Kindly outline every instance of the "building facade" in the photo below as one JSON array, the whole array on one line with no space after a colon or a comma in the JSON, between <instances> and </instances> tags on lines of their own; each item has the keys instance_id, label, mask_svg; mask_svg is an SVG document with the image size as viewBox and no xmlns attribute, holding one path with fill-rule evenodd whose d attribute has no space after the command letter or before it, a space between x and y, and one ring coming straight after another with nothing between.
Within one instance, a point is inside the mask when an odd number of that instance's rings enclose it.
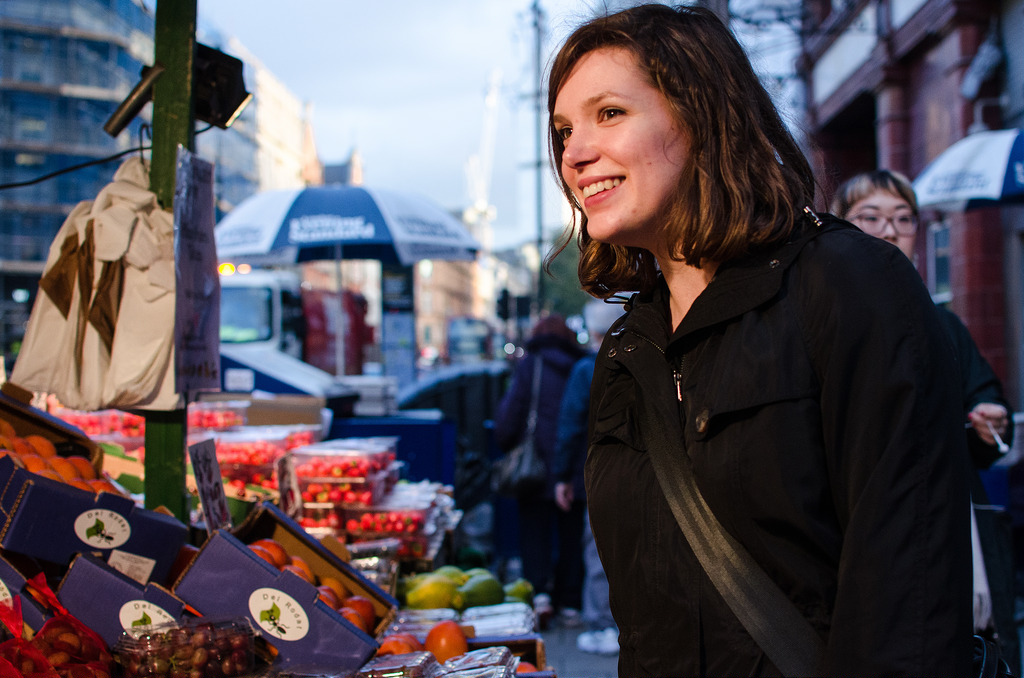
<instances>
[{"instance_id":1,"label":"building facade","mask_svg":"<svg viewBox=\"0 0 1024 678\"><path fill-rule=\"evenodd\" d=\"M811 0L804 2L802 45L799 69L804 78L807 100L807 149L822 188L822 209L828 204L838 184L855 173L880 168L894 169L913 179L946 148L973 131L1022 125L1024 52L1022 0ZM996 371L1015 405L1021 406L1022 269L1021 258L1024 213L1020 207L1005 206L958 213L923 211L917 246L916 264L937 303L945 303L964 320L980 349Z\"/></svg>"},{"instance_id":2,"label":"building facade","mask_svg":"<svg viewBox=\"0 0 1024 678\"><path fill-rule=\"evenodd\" d=\"M139 0L3 0L0 4L0 336L0 346L9 369L17 353L51 242L75 204L92 199L111 179L121 159L115 155L149 144L149 105L115 138L104 132L103 125L140 79L142 67L153 63L156 3ZM238 43L204 24L201 17L197 40L234 56L245 62L245 82L254 98L227 131L198 122L195 145L197 154L214 163L218 218L256 191L318 183L323 173L312 138L308 108Z\"/></svg>"},{"instance_id":3,"label":"building facade","mask_svg":"<svg viewBox=\"0 0 1024 678\"><path fill-rule=\"evenodd\" d=\"M139 79L142 65L152 62L154 15L135 0L4 0L0 5L0 182L5 188L0 191L0 348L9 362L18 349L49 246L68 213L81 200L91 199L112 177L117 162L97 164L61 174L54 174L70 167L100 160L139 144L140 119L135 121L115 140L102 129L106 120Z\"/></svg>"}]
</instances>

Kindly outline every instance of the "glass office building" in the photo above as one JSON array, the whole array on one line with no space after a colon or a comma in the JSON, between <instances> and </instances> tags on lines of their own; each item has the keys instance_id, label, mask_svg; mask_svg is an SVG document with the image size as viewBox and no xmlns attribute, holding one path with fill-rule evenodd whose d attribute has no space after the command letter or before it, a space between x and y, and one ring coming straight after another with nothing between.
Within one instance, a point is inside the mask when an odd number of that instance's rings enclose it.
<instances>
[{"instance_id":1,"label":"glass office building","mask_svg":"<svg viewBox=\"0 0 1024 678\"><path fill-rule=\"evenodd\" d=\"M101 159L138 144L139 119L115 140L103 131L105 121L138 80L143 64L152 62L154 18L152 11L134 0L3 0L0 4L0 184L6 186L33 181L69 167ZM50 244L72 206L82 200L91 199L112 177L117 160L65 173L24 186L0 190L0 344L8 365L20 342Z\"/></svg>"},{"instance_id":2,"label":"glass office building","mask_svg":"<svg viewBox=\"0 0 1024 678\"><path fill-rule=\"evenodd\" d=\"M122 158L60 173L64 169L104 159L150 142L150 134L143 137L139 127L150 122L150 105L114 139L102 129L105 122L140 79L142 66L152 64L156 2L139 0L0 0L0 186L0 280L0 346L9 371L20 344L50 245L70 210L80 201L94 199L99 190L111 180ZM255 190L256 135L251 104L229 131L214 129L196 138L196 152L215 163L219 214ZM197 131L208 127L199 122Z\"/></svg>"}]
</instances>

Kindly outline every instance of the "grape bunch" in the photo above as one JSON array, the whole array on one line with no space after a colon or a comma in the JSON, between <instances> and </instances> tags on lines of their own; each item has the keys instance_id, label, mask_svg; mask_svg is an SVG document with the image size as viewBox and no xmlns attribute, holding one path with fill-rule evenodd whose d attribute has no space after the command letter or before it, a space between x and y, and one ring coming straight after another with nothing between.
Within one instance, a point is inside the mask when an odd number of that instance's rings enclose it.
<instances>
[{"instance_id":1,"label":"grape bunch","mask_svg":"<svg viewBox=\"0 0 1024 678\"><path fill-rule=\"evenodd\" d=\"M245 621L214 622L201 621L165 630L154 630L136 637L124 636L117 648L118 659L124 670L124 678L228 678L249 673L254 667L254 640L251 628Z\"/></svg>"}]
</instances>

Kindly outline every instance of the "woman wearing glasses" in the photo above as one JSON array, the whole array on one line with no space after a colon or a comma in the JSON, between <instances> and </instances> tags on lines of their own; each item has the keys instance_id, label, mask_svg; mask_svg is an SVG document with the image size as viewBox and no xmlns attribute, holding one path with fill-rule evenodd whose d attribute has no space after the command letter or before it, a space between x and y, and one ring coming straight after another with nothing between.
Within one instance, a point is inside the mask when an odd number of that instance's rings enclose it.
<instances>
[{"instance_id":1,"label":"woman wearing glasses","mask_svg":"<svg viewBox=\"0 0 1024 678\"><path fill-rule=\"evenodd\" d=\"M1020 673L1019 645L1014 620L1014 569L1008 527L996 525L1006 515L994 515L977 507L988 508L988 501L980 477L972 478L972 499L978 515L975 545L979 545L984 562L975 561L975 627L980 632L992 632L999 637L1001 648L1015 675ZM1002 455L998 442L1012 443L1013 428L1009 423L1009 407L1003 395L1001 384L989 364L980 353L967 328L953 312L941 306L939 312L952 341L961 373L969 450L975 469L986 469ZM915 248L919 220L916 196L909 180L900 173L882 169L853 176L840 187L831 205L832 212L857 226L866 233L896 245L906 256L916 263Z\"/></svg>"}]
</instances>

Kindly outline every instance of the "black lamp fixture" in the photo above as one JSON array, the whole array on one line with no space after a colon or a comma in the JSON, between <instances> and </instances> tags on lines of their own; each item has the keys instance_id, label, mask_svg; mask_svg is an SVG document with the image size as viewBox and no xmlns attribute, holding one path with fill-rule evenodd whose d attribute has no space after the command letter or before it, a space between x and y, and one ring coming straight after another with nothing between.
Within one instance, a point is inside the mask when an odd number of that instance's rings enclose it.
<instances>
[{"instance_id":1,"label":"black lamp fixture","mask_svg":"<svg viewBox=\"0 0 1024 678\"><path fill-rule=\"evenodd\" d=\"M193 86L194 118L226 130L232 124L251 99L253 95L246 91L243 75L243 61L201 43L196 43ZM153 84L166 69L160 64L143 67L140 80L118 107L104 125L104 130L114 138L136 117L145 104L151 100Z\"/></svg>"}]
</instances>

